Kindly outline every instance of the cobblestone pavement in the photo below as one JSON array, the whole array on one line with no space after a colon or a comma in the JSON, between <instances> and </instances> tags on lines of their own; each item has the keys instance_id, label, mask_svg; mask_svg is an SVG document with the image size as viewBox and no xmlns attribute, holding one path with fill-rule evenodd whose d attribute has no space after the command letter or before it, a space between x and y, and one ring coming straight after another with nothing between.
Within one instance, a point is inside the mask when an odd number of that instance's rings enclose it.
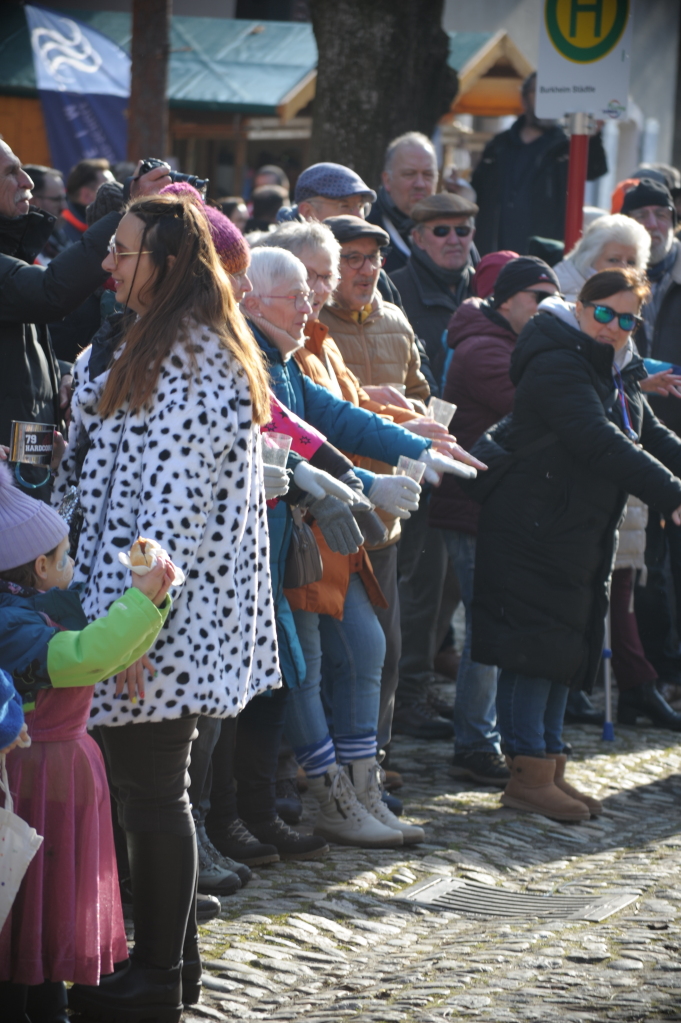
<instances>
[{"instance_id":1,"label":"cobblestone pavement","mask_svg":"<svg viewBox=\"0 0 681 1023\"><path fill-rule=\"evenodd\" d=\"M426 828L428 844L394 851L368 851L335 846L323 861L281 863L257 870L250 885L223 903L223 915L202 929L206 973L202 1004L185 1013L184 1021L239 1019L347 1023L430 1023L471 1018L492 1023L533 1020L571 1022L596 1020L681 1020L681 889L678 884L681 861L681 739L670 732L619 727L615 744L603 744L598 728L567 727L565 736L576 748L568 777L604 800L604 816L579 825L563 825L501 808L497 791L453 780L449 773L450 743L394 739L393 765L405 774L405 812ZM636 902L600 923L536 918L477 918L429 910L398 900L402 889L433 874L446 874L533 892L589 892L633 887L642 893ZM304 825L313 821L314 803L307 796Z\"/></svg>"}]
</instances>

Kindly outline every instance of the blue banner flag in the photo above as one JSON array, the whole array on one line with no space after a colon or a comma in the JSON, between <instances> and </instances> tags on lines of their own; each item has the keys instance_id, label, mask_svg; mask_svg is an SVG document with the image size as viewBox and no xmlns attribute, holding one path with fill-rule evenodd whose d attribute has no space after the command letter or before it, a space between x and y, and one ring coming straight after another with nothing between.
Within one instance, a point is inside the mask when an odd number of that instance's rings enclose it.
<instances>
[{"instance_id":1,"label":"blue banner flag","mask_svg":"<svg viewBox=\"0 0 681 1023\"><path fill-rule=\"evenodd\" d=\"M85 158L108 158L112 163L126 159L127 135L126 111L130 92L130 59L123 49L105 36L81 22L40 7L27 5L25 9L30 35L38 90L42 104L53 165L67 175L73 165Z\"/></svg>"}]
</instances>

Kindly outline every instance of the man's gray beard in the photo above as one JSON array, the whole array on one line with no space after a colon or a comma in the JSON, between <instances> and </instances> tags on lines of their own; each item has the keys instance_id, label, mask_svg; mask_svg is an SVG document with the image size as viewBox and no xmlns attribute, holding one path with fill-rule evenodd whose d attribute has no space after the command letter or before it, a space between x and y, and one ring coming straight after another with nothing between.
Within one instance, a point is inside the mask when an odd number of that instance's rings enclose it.
<instances>
[{"instance_id":1,"label":"man's gray beard","mask_svg":"<svg viewBox=\"0 0 681 1023\"><path fill-rule=\"evenodd\" d=\"M650 265L655 266L665 258L671 250L674 238L674 234L671 230L667 235L664 241L651 246Z\"/></svg>"}]
</instances>

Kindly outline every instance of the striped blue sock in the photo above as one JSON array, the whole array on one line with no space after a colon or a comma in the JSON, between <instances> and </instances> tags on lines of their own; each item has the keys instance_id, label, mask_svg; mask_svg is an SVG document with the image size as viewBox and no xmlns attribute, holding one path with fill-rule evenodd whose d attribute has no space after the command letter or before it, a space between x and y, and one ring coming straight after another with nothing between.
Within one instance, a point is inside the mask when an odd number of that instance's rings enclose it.
<instances>
[{"instance_id":1,"label":"striped blue sock","mask_svg":"<svg viewBox=\"0 0 681 1023\"><path fill-rule=\"evenodd\" d=\"M295 758L303 769L308 777L318 777L324 775L329 768L336 762L336 751L331 737L328 733L323 740L308 745L294 747Z\"/></svg>"},{"instance_id":2,"label":"striped blue sock","mask_svg":"<svg viewBox=\"0 0 681 1023\"><path fill-rule=\"evenodd\" d=\"M356 760L372 758L377 755L377 731L358 736L336 736L335 742L339 760L341 764L348 764Z\"/></svg>"}]
</instances>

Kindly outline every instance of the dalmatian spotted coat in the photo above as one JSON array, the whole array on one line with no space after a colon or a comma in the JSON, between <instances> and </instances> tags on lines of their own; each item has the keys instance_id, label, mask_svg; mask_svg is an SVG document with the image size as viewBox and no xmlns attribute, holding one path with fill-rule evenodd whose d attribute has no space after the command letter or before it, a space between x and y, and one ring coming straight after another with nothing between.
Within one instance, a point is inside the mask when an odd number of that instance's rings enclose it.
<instances>
[{"instance_id":1,"label":"dalmatian spotted coat","mask_svg":"<svg viewBox=\"0 0 681 1023\"><path fill-rule=\"evenodd\" d=\"M96 411L108 372L89 382L87 371L88 351L78 361L69 442L74 453L81 423L91 440L78 485L84 517L73 582L84 584L82 603L89 621L101 617L130 584L129 571L118 560L140 534L158 541L187 576L185 585L172 591L174 608L149 655L158 674L146 687L146 699L133 705L126 695L114 700L114 678L95 687L90 725L118 726L134 721L155 722L192 714L234 717L255 694L281 685L271 589L266 513L258 432L252 423L247 378L213 332L194 324L187 332L197 365L192 366L186 346L177 341L162 366L156 389L148 405L134 415L125 407L103 420ZM54 498L57 502L74 480L74 457L67 453L59 472Z\"/></svg>"}]
</instances>

